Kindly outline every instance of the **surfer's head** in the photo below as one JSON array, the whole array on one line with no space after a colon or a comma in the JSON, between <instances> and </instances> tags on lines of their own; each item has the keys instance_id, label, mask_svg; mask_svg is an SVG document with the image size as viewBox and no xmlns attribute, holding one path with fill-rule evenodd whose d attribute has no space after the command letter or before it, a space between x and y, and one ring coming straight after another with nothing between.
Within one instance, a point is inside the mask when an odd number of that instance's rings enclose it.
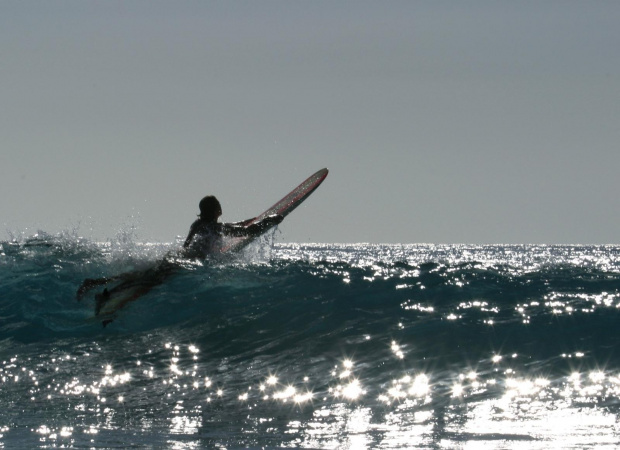
<instances>
[{"instance_id":1,"label":"surfer's head","mask_svg":"<svg viewBox=\"0 0 620 450\"><path fill-rule=\"evenodd\" d=\"M200 201L199 206L200 212L199 216L201 219L210 221L217 220L220 215L221 217L222 211L221 206L219 202L215 196L206 196Z\"/></svg>"}]
</instances>

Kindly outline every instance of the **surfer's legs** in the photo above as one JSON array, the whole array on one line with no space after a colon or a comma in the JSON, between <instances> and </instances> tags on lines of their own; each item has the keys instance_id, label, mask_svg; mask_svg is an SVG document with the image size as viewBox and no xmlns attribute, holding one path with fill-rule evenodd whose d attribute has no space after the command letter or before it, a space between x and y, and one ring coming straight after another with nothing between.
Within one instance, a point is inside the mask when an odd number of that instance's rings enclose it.
<instances>
[{"instance_id":1,"label":"surfer's legs","mask_svg":"<svg viewBox=\"0 0 620 450\"><path fill-rule=\"evenodd\" d=\"M95 295L96 304L95 307L95 315L98 316L106 304L111 300L117 304L111 308L115 311L123 307L128 302L133 301L149 292L152 288L163 283L166 279L174 273L174 266L168 263L159 265L154 268L141 272L133 272L119 276L124 280L119 284L110 289L106 288L100 293ZM106 310L105 314L109 313ZM108 307L107 310L112 309Z\"/></svg>"},{"instance_id":2,"label":"surfer's legs","mask_svg":"<svg viewBox=\"0 0 620 450\"><path fill-rule=\"evenodd\" d=\"M137 271L129 272L110 277L104 277L96 279L85 279L82 284L79 288L76 295L78 301L80 301L88 291L98 286L104 285L111 282L122 280L131 280L136 278L140 276L143 272Z\"/></svg>"},{"instance_id":3,"label":"surfer's legs","mask_svg":"<svg viewBox=\"0 0 620 450\"><path fill-rule=\"evenodd\" d=\"M79 288L76 295L78 301L80 301L88 291L98 286L106 284L111 281L113 281L119 277L103 277L105 278L93 279L85 279L82 284Z\"/></svg>"},{"instance_id":4,"label":"surfer's legs","mask_svg":"<svg viewBox=\"0 0 620 450\"><path fill-rule=\"evenodd\" d=\"M109 288L105 288L102 292L95 295L95 316L100 316L103 318L102 323L104 327L113 321L115 313L129 302L133 301L149 292L154 287L161 284L168 278L176 272L179 267L168 261L164 261L149 269L144 271L138 271L122 274L112 278L91 279L85 280L77 295L82 295L88 290L96 286L104 285L112 281L120 281L120 283Z\"/></svg>"}]
</instances>

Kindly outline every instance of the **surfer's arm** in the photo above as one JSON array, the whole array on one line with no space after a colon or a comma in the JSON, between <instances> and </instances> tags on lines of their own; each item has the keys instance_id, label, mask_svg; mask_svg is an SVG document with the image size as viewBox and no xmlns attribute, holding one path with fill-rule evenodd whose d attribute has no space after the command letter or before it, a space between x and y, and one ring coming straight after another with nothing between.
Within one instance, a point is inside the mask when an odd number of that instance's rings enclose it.
<instances>
[{"instance_id":1,"label":"surfer's arm","mask_svg":"<svg viewBox=\"0 0 620 450\"><path fill-rule=\"evenodd\" d=\"M184 248L187 248L191 242L192 239L195 233L192 233L191 230L187 237L183 245Z\"/></svg>"},{"instance_id":2,"label":"surfer's arm","mask_svg":"<svg viewBox=\"0 0 620 450\"><path fill-rule=\"evenodd\" d=\"M222 233L228 236L253 236L258 235L265 231L265 230L282 222L284 216L278 215L273 215L267 217L260 221L247 226L241 226L235 223L222 224ZM246 223L254 219L250 219L250 220L244 222Z\"/></svg>"},{"instance_id":3,"label":"surfer's arm","mask_svg":"<svg viewBox=\"0 0 620 450\"><path fill-rule=\"evenodd\" d=\"M183 245L184 248L187 248L189 246L197 231L197 229L196 222L191 225L190 230L186 239Z\"/></svg>"},{"instance_id":4,"label":"surfer's arm","mask_svg":"<svg viewBox=\"0 0 620 450\"><path fill-rule=\"evenodd\" d=\"M243 221L232 223L230 223L230 225L237 226L241 226L245 227L246 226L256 219L255 217Z\"/></svg>"}]
</instances>

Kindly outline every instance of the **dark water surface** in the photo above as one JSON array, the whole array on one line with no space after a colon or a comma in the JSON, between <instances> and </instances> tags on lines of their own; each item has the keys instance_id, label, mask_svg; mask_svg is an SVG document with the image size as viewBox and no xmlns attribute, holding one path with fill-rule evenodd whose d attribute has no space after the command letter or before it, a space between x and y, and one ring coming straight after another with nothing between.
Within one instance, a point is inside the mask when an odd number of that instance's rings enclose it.
<instances>
[{"instance_id":1,"label":"dark water surface","mask_svg":"<svg viewBox=\"0 0 620 450\"><path fill-rule=\"evenodd\" d=\"M237 260L197 265L187 262L172 278L120 311L116 320L105 328L93 318L94 302L92 295L77 303L75 293L82 280L148 267L170 249L171 245L126 243L100 244L69 236L43 236L0 244L0 443L8 448L73 447L267 448L459 448L482 445L486 448L614 448L619 445L620 345L620 246L314 245L284 244L251 248Z\"/></svg>"}]
</instances>

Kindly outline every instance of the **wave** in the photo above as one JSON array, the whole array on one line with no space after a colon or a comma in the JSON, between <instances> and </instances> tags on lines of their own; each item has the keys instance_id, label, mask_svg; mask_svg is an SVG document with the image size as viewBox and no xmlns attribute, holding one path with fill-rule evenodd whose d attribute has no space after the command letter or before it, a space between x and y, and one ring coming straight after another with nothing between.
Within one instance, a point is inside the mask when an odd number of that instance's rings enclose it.
<instances>
[{"instance_id":1,"label":"wave","mask_svg":"<svg viewBox=\"0 0 620 450\"><path fill-rule=\"evenodd\" d=\"M612 246L540 246L275 244L267 239L229 261L181 262L174 275L119 311L114 322L105 327L94 318L94 292L78 303L75 293L83 280L149 268L180 243L141 244L128 235L112 242L97 243L71 235L39 235L0 243L0 342L4 416L6 442L23 447L52 443L112 447L129 434L151 447L183 441L205 447L256 447L290 445L308 447L355 446L361 438L382 447L433 447L439 442L498 442L515 447L526 441L558 442L564 447L612 442L619 395L620 337L616 331L620 313L620 248Z\"/></svg>"},{"instance_id":2,"label":"wave","mask_svg":"<svg viewBox=\"0 0 620 450\"><path fill-rule=\"evenodd\" d=\"M94 336L137 333L172 327L196 333L218 353L279 352L291 345L331 348L381 335L381 343L397 333L418 344L424 353L458 353L463 346L488 352L489 341L516 348L528 347L543 359L576 349L587 340L613 345L618 339L610 337L620 306L620 274L617 263L617 248L596 247L523 247L490 246L308 245L259 243L233 261L183 264L175 275L120 311L113 325L105 328L94 317L94 295L77 302L76 291L83 280L148 268L177 244L141 244L133 242L95 243L72 236L52 236L41 234L21 241L1 242L0 253L0 339L33 342L72 336ZM550 344L537 349L539 339L544 339Z\"/></svg>"}]
</instances>

